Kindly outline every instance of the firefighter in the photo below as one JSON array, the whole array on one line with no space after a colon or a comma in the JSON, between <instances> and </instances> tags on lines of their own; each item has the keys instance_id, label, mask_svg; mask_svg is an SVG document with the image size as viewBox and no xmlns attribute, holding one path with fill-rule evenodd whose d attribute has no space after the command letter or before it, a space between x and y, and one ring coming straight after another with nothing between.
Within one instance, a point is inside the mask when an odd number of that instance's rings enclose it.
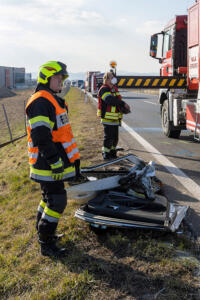
<instances>
[{"instance_id":1,"label":"firefighter","mask_svg":"<svg viewBox=\"0 0 200 300\"><path fill-rule=\"evenodd\" d=\"M61 91L63 82L68 76L66 65L58 61L49 61L40 67L37 80L38 83L35 91L28 101L26 107L28 143L28 149L30 169L30 178L39 183L42 191L42 199L38 207L36 225L38 233L38 238L41 248L41 254L45 256L61 256L66 254L66 249L60 248L56 245L56 240L60 237L56 235L56 229L60 218L67 204L67 196L64 186L64 182L72 177L80 175L80 158L79 151L73 136L67 113L67 107L64 100L57 95Z\"/></svg>"},{"instance_id":2,"label":"firefighter","mask_svg":"<svg viewBox=\"0 0 200 300\"><path fill-rule=\"evenodd\" d=\"M117 157L116 152L116 147L118 143L119 127L121 124L123 113L129 113L130 109L129 105L123 101L119 92L116 85L117 84L117 80L113 72L108 72L104 74L103 80L103 84L100 89L98 93L98 105L97 116L101 117L101 122L104 127L104 138L102 151L102 155L104 160L115 158Z\"/></svg>"}]
</instances>

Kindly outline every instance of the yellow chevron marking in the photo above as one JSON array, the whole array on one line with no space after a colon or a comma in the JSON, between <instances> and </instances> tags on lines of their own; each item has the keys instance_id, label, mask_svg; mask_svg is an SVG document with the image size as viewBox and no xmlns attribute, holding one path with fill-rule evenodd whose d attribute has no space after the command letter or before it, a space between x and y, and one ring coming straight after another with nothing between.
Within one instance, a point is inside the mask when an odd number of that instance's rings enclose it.
<instances>
[{"instance_id":1,"label":"yellow chevron marking","mask_svg":"<svg viewBox=\"0 0 200 300\"><path fill-rule=\"evenodd\" d=\"M183 79L179 80L179 81L177 85L178 86L182 86L185 80L186 79Z\"/></svg>"},{"instance_id":2,"label":"yellow chevron marking","mask_svg":"<svg viewBox=\"0 0 200 300\"><path fill-rule=\"evenodd\" d=\"M120 79L120 83L119 81L118 86L122 86L124 84L125 80L126 79Z\"/></svg>"},{"instance_id":3,"label":"yellow chevron marking","mask_svg":"<svg viewBox=\"0 0 200 300\"><path fill-rule=\"evenodd\" d=\"M160 79L155 79L152 85L152 86L156 86L158 83Z\"/></svg>"},{"instance_id":4,"label":"yellow chevron marking","mask_svg":"<svg viewBox=\"0 0 200 300\"><path fill-rule=\"evenodd\" d=\"M133 82L133 81L136 79L133 78L129 79L129 80L127 84L127 86L131 86Z\"/></svg>"},{"instance_id":5,"label":"yellow chevron marking","mask_svg":"<svg viewBox=\"0 0 200 300\"><path fill-rule=\"evenodd\" d=\"M169 79L163 79L161 83L161 86L165 86L168 80Z\"/></svg>"},{"instance_id":6,"label":"yellow chevron marking","mask_svg":"<svg viewBox=\"0 0 200 300\"><path fill-rule=\"evenodd\" d=\"M144 86L148 86L151 80L152 79L146 79L145 84L144 82Z\"/></svg>"},{"instance_id":7,"label":"yellow chevron marking","mask_svg":"<svg viewBox=\"0 0 200 300\"><path fill-rule=\"evenodd\" d=\"M169 86L174 86L174 84L175 84L177 80L176 79L172 79L170 82Z\"/></svg>"},{"instance_id":8,"label":"yellow chevron marking","mask_svg":"<svg viewBox=\"0 0 200 300\"><path fill-rule=\"evenodd\" d=\"M135 85L135 86L139 86L141 84L142 80L143 79L138 79Z\"/></svg>"}]
</instances>

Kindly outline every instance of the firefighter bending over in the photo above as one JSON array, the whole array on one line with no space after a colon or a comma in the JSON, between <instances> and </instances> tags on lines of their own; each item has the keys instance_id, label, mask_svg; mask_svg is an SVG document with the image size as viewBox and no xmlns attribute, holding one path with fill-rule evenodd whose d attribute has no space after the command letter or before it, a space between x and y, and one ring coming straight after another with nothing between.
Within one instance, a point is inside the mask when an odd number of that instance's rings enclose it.
<instances>
[{"instance_id":1,"label":"firefighter bending over","mask_svg":"<svg viewBox=\"0 0 200 300\"><path fill-rule=\"evenodd\" d=\"M28 149L30 169L30 178L35 181L40 183L42 194L42 199L38 207L36 226L38 233L38 240L41 246L41 254L47 256L61 256L66 254L66 249L57 247L56 242L59 236L55 232L60 218L67 204L67 197L64 185L64 181L70 178L80 174L80 158L79 151L73 136L67 113L67 107L64 100L56 95L62 88L63 82L68 76L65 64L57 61L50 61L40 67L38 78L38 83L35 92L30 98L26 106L26 111L28 124L27 128L28 138Z\"/></svg>"},{"instance_id":2,"label":"firefighter bending over","mask_svg":"<svg viewBox=\"0 0 200 300\"><path fill-rule=\"evenodd\" d=\"M118 80L114 76L113 72L108 72L104 74L103 83L98 93L98 105L97 116L101 117L101 122L104 127L104 138L102 151L103 159L107 160L108 159L117 158L116 151L116 147L118 143L119 127L121 125L121 121L124 113L129 113L130 109L129 105L123 101L116 86Z\"/></svg>"}]
</instances>

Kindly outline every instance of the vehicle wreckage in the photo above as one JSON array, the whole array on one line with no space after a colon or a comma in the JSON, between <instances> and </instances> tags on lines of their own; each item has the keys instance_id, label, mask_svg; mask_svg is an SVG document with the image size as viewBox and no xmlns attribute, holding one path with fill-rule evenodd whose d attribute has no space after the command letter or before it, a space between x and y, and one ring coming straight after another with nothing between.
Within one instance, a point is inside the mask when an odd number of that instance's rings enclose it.
<instances>
[{"instance_id":1,"label":"vehicle wreckage","mask_svg":"<svg viewBox=\"0 0 200 300\"><path fill-rule=\"evenodd\" d=\"M182 222L185 217L189 207L176 204L169 202L167 198L160 194L162 183L155 175L155 169L154 162L145 163L145 162L131 153L108 162L81 169L81 174L89 181L68 187L67 191L71 198L85 201L87 203L81 206L75 213L75 217L87 222L92 226L97 228L104 229L108 227L129 228L145 228L168 231L174 232L178 230Z\"/></svg>"}]
</instances>

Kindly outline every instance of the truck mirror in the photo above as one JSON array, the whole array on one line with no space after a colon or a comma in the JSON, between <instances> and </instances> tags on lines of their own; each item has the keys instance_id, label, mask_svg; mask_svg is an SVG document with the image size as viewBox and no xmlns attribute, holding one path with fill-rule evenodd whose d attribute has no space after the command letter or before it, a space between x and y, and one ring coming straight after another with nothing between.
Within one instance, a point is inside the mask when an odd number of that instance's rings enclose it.
<instances>
[{"instance_id":1,"label":"truck mirror","mask_svg":"<svg viewBox=\"0 0 200 300\"><path fill-rule=\"evenodd\" d=\"M158 40L158 36L159 35L155 34L151 36L150 49L150 56L154 58L158 57L157 56L157 52Z\"/></svg>"}]
</instances>

